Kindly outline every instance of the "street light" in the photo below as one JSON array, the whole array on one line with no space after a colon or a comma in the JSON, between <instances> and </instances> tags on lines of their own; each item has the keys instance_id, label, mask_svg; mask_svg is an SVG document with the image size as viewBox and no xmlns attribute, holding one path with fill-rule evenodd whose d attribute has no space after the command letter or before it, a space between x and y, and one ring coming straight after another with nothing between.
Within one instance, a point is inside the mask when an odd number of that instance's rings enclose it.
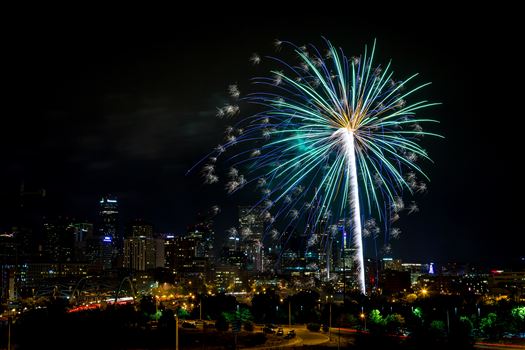
<instances>
[{"instance_id":1,"label":"street light","mask_svg":"<svg viewBox=\"0 0 525 350\"><path fill-rule=\"evenodd\" d=\"M8 339L7 350L11 350L11 326L13 322L13 320L16 315L16 310L14 307L12 310L8 311Z\"/></svg>"},{"instance_id":2,"label":"street light","mask_svg":"<svg viewBox=\"0 0 525 350\"><path fill-rule=\"evenodd\" d=\"M333 295L328 296L328 295L325 297L328 301L328 298L330 298L329 309L329 339L331 342L331 336L332 318L332 303Z\"/></svg>"},{"instance_id":3,"label":"street light","mask_svg":"<svg viewBox=\"0 0 525 350\"><path fill-rule=\"evenodd\" d=\"M289 328L291 328L291 301L289 296L288 298L288 306L289 306L288 308Z\"/></svg>"},{"instance_id":4,"label":"street light","mask_svg":"<svg viewBox=\"0 0 525 350\"><path fill-rule=\"evenodd\" d=\"M7 350L11 350L11 317L12 316L8 315L8 339Z\"/></svg>"},{"instance_id":5,"label":"street light","mask_svg":"<svg viewBox=\"0 0 525 350\"><path fill-rule=\"evenodd\" d=\"M176 338L176 350L179 350L179 341L178 322L178 318L177 311L175 311L175 321L176 330L175 334Z\"/></svg>"},{"instance_id":6,"label":"street light","mask_svg":"<svg viewBox=\"0 0 525 350\"><path fill-rule=\"evenodd\" d=\"M364 312L364 308L365 307L361 306L361 311L360 315L359 315L362 320L364 320L364 331L366 331L366 314Z\"/></svg>"},{"instance_id":7,"label":"street light","mask_svg":"<svg viewBox=\"0 0 525 350\"><path fill-rule=\"evenodd\" d=\"M364 319L364 330L366 333L366 316L363 311L360 315L360 317L363 321Z\"/></svg>"}]
</instances>

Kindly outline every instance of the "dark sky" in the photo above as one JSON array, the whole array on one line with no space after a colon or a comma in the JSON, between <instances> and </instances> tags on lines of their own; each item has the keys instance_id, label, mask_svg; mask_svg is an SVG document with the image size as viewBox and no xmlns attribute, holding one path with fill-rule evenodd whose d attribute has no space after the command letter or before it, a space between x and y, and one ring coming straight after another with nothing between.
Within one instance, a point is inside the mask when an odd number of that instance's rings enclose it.
<instances>
[{"instance_id":1,"label":"dark sky","mask_svg":"<svg viewBox=\"0 0 525 350\"><path fill-rule=\"evenodd\" d=\"M416 197L421 212L401 219L402 236L393 246L393 254L406 260L506 261L524 253L519 243L523 232L518 229L521 174L517 165L523 158L520 135L524 116L511 92L522 66L515 41L517 34L509 20L488 9L482 14L438 12L410 15L403 13L382 18L371 16L357 20L345 13L289 16L284 14L236 15L218 14L214 17L180 13L174 16L84 17L54 15L23 17L8 28L4 49L4 88L7 92L0 139L2 211L0 224L8 224L14 196L22 180L31 188L47 188L51 212L94 220L98 196L108 192L119 196L124 219L142 217L153 222L159 232L183 232L197 212L217 203L224 209L217 230L223 231L233 213L233 207L246 199L224 196L222 188L203 186L199 173L185 176L186 170L222 140L225 122L215 118L215 108L226 103L228 84L239 83L241 91L255 71L248 61L251 53L272 54L274 38L286 39L301 45L309 42L321 45L321 36L325 36L349 55L357 55L377 37L377 60L387 62L391 57L398 80L414 72L422 73L420 82L432 81L433 85L425 90L425 97L444 103L424 114L442 121L434 130L446 136L445 140L425 139L425 145L436 164L424 164L432 180L427 194Z\"/></svg>"}]
</instances>

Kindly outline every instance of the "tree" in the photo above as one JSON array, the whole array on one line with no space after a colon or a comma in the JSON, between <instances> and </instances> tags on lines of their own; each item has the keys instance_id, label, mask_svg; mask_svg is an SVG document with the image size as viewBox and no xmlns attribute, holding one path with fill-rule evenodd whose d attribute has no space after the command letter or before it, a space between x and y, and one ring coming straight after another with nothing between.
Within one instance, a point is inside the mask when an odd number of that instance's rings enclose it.
<instances>
[{"instance_id":1,"label":"tree","mask_svg":"<svg viewBox=\"0 0 525 350\"><path fill-rule=\"evenodd\" d=\"M433 331L440 333L444 333L445 331L445 324L443 321L439 320L433 320L430 324L430 329Z\"/></svg>"},{"instance_id":2,"label":"tree","mask_svg":"<svg viewBox=\"0 0 525 350\"><path fill-rule=\"evenodd\" d=\"M511 310L512 322L512 326L513 330L517 333L521 333L525 332L525 306L518 306L520 307L515 307Z\"/></svg>"},{"instance_id":3,"label":"tree","mask_svg":"<svg viewBox=\"0 0 525 350\"><path fill-rule=\"evenodd\" d=\"M448 344L452 348L465 349L469 349L473 347L474 340L472 336L472 332L473 326L472 321L468 317L462 316L459 318L452 322L450 332L448 336Z\"/></svg>"},{"instance_id":4,"label":"tree","mask_svg":"<svg viewBox=\"0 0 525 350\"><path fill-rule=\"evenodd\" d=\"M218 317L216 322L215 325L216 329L221 332L226 332L229 328L229 323L223 315L222 315Z\"/></svg>"},{"instance_id":5,"label":"tree","mask_svg":"<svg viewBox=\"0 0 525 350\"><path fill-rule=\"evenodd\" d=\"M225 312L223 313L223 317L230 323L236 320L238 320L243 324L252 320L253 318L251 313L249 309L247 308L239 308L237 311L233 312Z\"/></svg>"},{"instance_id":6,"label":"tree","mask_svg":"<svg viewBox=\"0 0 525 350\"><path fill-rule=\"evenodd\" d=\"M155 314L156 312L156 305L155 301L151 295L143 295L140 300L139 305L139 311L148 317Z\"/></svg>"},{"instance_id":7,"label":"tree","mask_svg":"<svg viewBox=\"0 0 525 350\"><path fill-rule=\"evenodd\" d=\"M490 338L496 338L497 332L496 327L497 315L494 313L489 313L486 317L482 318L481 318L479 326L480 331L487 337Z\"/></svg>"},{"instance_id":8,"label":"tree","mask_svg":"<svg viewBox=\"0 0 525 350\"><path fill-rule=\"evenodd\" d=\"M380 325L384 325L384 323L385 323L380 311L376 309L374 309L370 312L369 319L372 324Z\"/></svg>"},{"instance_id":9,"label":"tree","mask_svg":"<svg viewBox=\"0 0 525 350\"><path fill-rule=\"evenodd\" d=\"M253 315L256 320L260 322L276 322L277 308L280 303L280 299L274 290L268 290L263 293L259 293L255 295L252 299L252 307Z\"/></svg>"},{"instance_id":10,"label":"tree","mask_svg":"<svg viewBox=\"0 0 525 350\"><path fill-rule=\"evenodd\" d=\"M400 327L404 326L405 322L405 320L403 316L397 313L395 313L387 316L384 320L386 324L387 330L390 332L396 332Z\"/></svg>"},{"instance_id":11,"label":"tree","mask_svg":"<svg viewBox=\"0 0 525 350\"><path fill-rule=\"evenodd\" d=\"M423 319L423 313L421 308L419 307L415 307L417 308L414 308L412 312L415 317L421 320Z\"/></svg>"},{"instance_id":12,"label":"tree","mask_svg":"<svg viewBox=\"0 0 525 350\"><path fill-rule=\"evenodd\" d=\"M163 310L161 315L159 319L159 326L160 328L172 330L175 326L175 316L173 311L169 309L164 309L166 310Z\"/></svg>"}]
</instances>

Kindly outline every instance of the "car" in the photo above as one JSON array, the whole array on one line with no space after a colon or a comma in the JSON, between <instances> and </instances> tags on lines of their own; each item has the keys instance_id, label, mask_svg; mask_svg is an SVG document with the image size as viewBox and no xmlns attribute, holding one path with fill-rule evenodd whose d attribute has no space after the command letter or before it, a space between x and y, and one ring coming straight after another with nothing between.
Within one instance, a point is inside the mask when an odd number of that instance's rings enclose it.
<instances>
[{"instance_id":1,"label":"car","mask_svg":"<svg viewBox=\"0 0 525 350\"><path fill-rule=\"evenodd\" d=\"M285 337L284 335L284 339L291 339L295 337L296 335L295 330L290 330L286 335Z\"/></svg>"},{"instance_id":2,"label":"car","mask_svg":"<svg viewBox=\"0 0 525 350\"><path fill-rule=\"evenodd\" d=\"M215 327L215 323L209 322L208 323L204 323L204 328L207 329L214 329Z\"/></svg>"},{"instance_id":3,"label":"car","mask_svg":"<svg viewBox=\"0 0 525 350\"><path fill-rule=\"evenodd\" d=\"M182 328L194 328L192 329L196 328L196 325L193 323L184 321L181 325Z\"/></svg>"},{"instance_id":4,"label":"car","mask_svg":"<svg viewBox=\"0 0 525 350\"><path fill-rule=\"evenodd\" d=\"M283 336L284 334L283 328L278 328L276 335L279 336Z\"/></svg>"},{"instance_id":5,"label":"car","mask_svg":"<svg viewBox=\"0 0 525 350\"><path fill-rule=\"evenodd\" d=\"M264 327L263 330L264 333L267 334L274 334L276 333L274 329L269 327Z\"/></svg>"}]
</instances>

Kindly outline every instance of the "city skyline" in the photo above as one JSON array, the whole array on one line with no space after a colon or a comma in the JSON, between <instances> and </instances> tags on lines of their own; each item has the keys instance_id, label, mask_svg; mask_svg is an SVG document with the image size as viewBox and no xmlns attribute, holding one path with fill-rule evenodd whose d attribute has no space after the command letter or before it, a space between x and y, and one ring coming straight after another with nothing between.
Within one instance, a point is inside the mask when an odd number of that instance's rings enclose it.
<instances>
[{"instance_id":1,"label":"city skyline","mask_svg":"<svg viewBox=\"0 0 525 350\"><path fill-rule=\"evenodd\" d=\"M89 218L93 213L93 202L106 193L113 193L121 199L123 215L129 218L142 217L155 223L159 231L183 232L198 212L217 204L223 209L215 230L220 236L234 221L236 207L250 202L244 195L228 197L223 189L204 187L200 175L184 176L198 156L221 141L225 123L215 117L216 108L225 104L227 85L245 81L255 73L248 60L253 53L271 54L273 40L280 38L299 42L320 41L323 34L350 53L359 54L363 45L378 37L382 59L392 58L401 76L406 72L419 71L432 83L431 94L444 105L436 110L442 122L438 129L448 138L445 142L428 141L428 148L436 164L428 168L432 181L427 194L416 199L421 211L401 220L401 239L393 244L393 255L416 260L503 261L520 254L518 245L492 240L494 234L512 236L517 230L511 191L490 189L493 184L518 183L512 162L516 139L511 135L493 134L494 143L511 152L501 154L491 147L487 149L484 123L491 119L481 100L486 94L485 76L481 75L488 56L484 44L487 40L498 50L506 45L489 39L497 36L479 24L467 25L458 18L451 18L446 27L437 20L419 21L421 31L413 32L407 24L390 29L389 23L373 24L350 31L343 25L325 19L305 30L294 29L294 25L278 18L254 27L249 19L226 23L214 33L187 30L181 23L169 32L154 28L141 32L130 32L116 41L117 25L106 23L95 33L77 26L68 34L49 27L39 33L33 30L24 45L13 51L14 72L22 78L14 84L14 116L4 126L7 135L1 140L5 167L1 177L1 191L14 200L22 180L31 189L46 188L51 202L50 208L58 214ZM510 169L486 170L488 159L510 165ZM10 203L2 203L2 214L9 213ZM211 28L220 24L216 21L206 24ZM500 113L510 114L504 105ZM494 91L497 100L503 92ZM3 214L2 225L9 221Z\"/></svg>"}]
</instances>

